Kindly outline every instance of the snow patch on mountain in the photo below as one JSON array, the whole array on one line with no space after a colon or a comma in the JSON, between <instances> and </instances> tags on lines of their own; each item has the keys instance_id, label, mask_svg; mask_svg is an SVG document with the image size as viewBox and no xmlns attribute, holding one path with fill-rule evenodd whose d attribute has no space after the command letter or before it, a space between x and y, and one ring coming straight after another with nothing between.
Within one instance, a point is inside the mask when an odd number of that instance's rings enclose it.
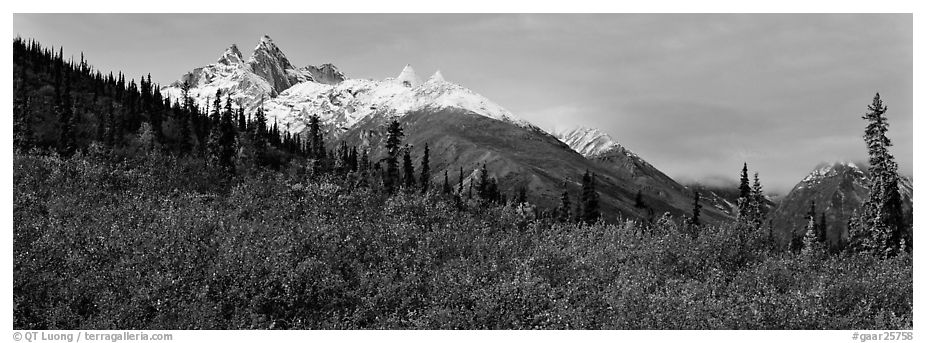
<instances>
[{"instance_id":1,"label":"snow patch on mountain","mask_svg":"<svg viewBox=\"0 0 926 343\"><path fill-rule=\"evenodd\" d=\"M579 127L557 133L553 135L571 147L572 149L586 157L592 157L607 153L617 149L632 157L639 158L636 154L620 145L610 135L594 128Z\"/></svg>"},{"instance_id":2,"label":"snow patch on mountain","mask_svg":"<svg viewBox=\"0 0 926 343\"><path fill-rule=\"evenodd\" d=\"M364 118L371 115L398 117L414 111L428 109L455 108L468 110L487 117L513 123L522 126L531 126L528 122L516 118L508 111L478 94L456 84L431 78L428 82L410 88L390 80L378 81L363 79L349 79L335 85L307 82L295 85L264 105L269 118L277 120L281 127L296 132L304 131L311 113L318 114L322 122L340 129L348 129Z\"/></svg>"}]
</instances>

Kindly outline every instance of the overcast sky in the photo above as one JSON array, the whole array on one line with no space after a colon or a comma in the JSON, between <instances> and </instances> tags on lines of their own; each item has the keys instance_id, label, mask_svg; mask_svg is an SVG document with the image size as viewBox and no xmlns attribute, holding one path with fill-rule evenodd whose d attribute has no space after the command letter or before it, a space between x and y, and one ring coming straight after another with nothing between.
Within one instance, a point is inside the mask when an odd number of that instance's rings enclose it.
<instances>
[{"instance_id":1,"label":"overcast sky","mask_svg":"<svg viewBox=\"0 0 926 343\"><path fill-rule=\"evenodd\" d=\"M904 174L912 174L912 14L871 15L611 14L587 15L265 15L119 15L14 15L14 33L47 45L64 46L66 55L84 53L92 65L104 71L122 71L133 77L149 73L155 81L166 85L193 68L214 62L230 44L237 43L247 58L263 34L269 34L295 66L333 62L349 77L379 79L396 76L405 64L412 64L423 80L439 68L447 80L470 88L544 129L558 130L580 125L599 128L669 175L682 182L735 180L744 161L759 174L767 189L784 194L821 161L863 160L867 157L861 135L865 124L861 118L876 91L887 104L894 153Z\"/></svg>"}]
</instances>

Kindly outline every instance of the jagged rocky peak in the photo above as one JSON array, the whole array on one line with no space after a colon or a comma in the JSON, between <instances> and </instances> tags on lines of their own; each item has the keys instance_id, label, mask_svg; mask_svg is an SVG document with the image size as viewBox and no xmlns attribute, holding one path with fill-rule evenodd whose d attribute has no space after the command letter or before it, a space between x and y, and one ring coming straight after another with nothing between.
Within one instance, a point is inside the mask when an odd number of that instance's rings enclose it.
<instances>
[{"instance_id":1,"label":"jagged rocky peak","mask_svg":"<svg viewBox=\"0 0 926 343\"><path fill-rule=\"evenodd\" d=\"M222 56L218 59L218 63L226 65L239 65L243 64L243 56L236 44L233 44L224 51Z\"/></svg>"},{"instance_id":2,"label":"jagged rocky peak","mask_svg":"<svg viewBox=\"0 0 926 343\"><path fill-rule=\"evenodd\" d=\"M417 76L414 70L410 64L407 64L403 69L396 79L397 82L408 87L414 87L420 84L421 82Z\"/></svg>"},{"instance_id":3,"label":"jagged rocky peak","mask_svg":"<svg viewBox=\"0 0 926 343\"><path fill-rule=\"evenodd\" d=\"M612 139L610 135L595 128L579 127L573 129L564 131L554 135L577 152L587 157L591 157L605 153L615 148L620 148L620 145Z\"/></svg>"},{"instance_id":4,"label":"jagged rocky peak","mask_svg":"<svg viewBox=\"0 0 926 343\"><path fill-rule=\"evenodd\" d=\"M279 48L274 44L272 39L268 35L264 35L261 39L259 44L256 46L252 55L247 62L252 72L265 79L269 82L273 89L278 93L301 81L299 77L293 73L294 67Z\"/></svg>"},{"instance_id":5,"label":"jagged rocky peak","mask_svg":"<svg viewBox=\"0 0 926 343\"><path fill-rule=\"evenodd\" d=\"M444 82L445 80L440 70L437 70L428 80L428 82Z\"/></svg>"},{"instance_id":6,"label":"jagged rocky peak","mask_svg":"<svg viewBox=\"0 0 926 343\"><path fill-rule=\"evenodd\" d=\"M269 35L263 35L260 40L258 44L254 49L255 52L262 51L273 54L277 53L282 54L281 50L277 46Z\"/></svg>"}]
</instances>

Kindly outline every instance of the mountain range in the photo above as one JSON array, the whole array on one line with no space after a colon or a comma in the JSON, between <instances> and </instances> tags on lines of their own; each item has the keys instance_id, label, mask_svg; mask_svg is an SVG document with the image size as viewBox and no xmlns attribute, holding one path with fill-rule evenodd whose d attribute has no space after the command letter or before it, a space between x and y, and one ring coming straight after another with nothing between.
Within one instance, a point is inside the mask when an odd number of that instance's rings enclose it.
<instances>
[{"instance_id":1,"label":"mountain range","mask_svg":"<svg viewBox=\"0 0 926 343\"><path fill-rule=\"evenodd\" d=\"M651 219L666 212L679 216L690 215L695 188L701 193L703 221L721 222L735 216L735 193L719 189L688 187L680 184L600 130L592 128L577 128L560 132L548 132L520 118L482 95L448 80L439 70L423 81L411 65L406 65L395 77L381 80L349 78L331 63L295 67L270 37L264 35L246 60L236 44L230 45L214 63L191 70L175 82L161 89L162 94L178 100L183 94L185 85L189 87L189 96L202 108L210 106L218 90L224 96L230 95L236 104L251 112L262 106L270 123L276 123L280 129L297 134L305 133L310 115L318 115L330 144L344 143L368 148L374 158L385 155L381 148L385 124L393 120L400 121L405 131L405 140L418 165L424 143L429 145L433 182L442 182L445 169L455 183L460 176L466 186L475 179L477 170L485 163L491 177L498 179L501 191L511 193L520 188L526 188L530 202L551 208L557 206L564 189L575 198L579 192L581 175L587 170L595 174L603 215L608 220L624 217ZM777 210L775 220L781 226L794 225L789 214L803 202L785 198L786 209Z\"/></svg>"}]
</instances>

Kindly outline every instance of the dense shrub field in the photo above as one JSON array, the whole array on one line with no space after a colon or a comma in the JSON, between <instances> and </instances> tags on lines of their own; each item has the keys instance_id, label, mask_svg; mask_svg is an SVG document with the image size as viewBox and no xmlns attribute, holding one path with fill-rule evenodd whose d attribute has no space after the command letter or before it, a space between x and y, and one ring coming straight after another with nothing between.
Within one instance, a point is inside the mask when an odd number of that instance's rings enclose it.
<instances>
[{"instance_id":1,"label":"dense shrub field","mask_svg":"<svg viewBox=\"0 0 926 343\"><path fill-rule=\"evenodd\" d=\"M411 329L912 329L912 258L907 254L884 260L865 255L770 252L762 248L761 235L734 224L702 228L696 237L668 218L649 225L630 221L615 224L565 224L532 219L529 210L517 205L486 206L437 194L388 196L337 177L314 176L298 167L225 178L196 160L144 153L128 159L90 152L64 160L49 154L14 154L14 329L339 329L370 328Z\"/></svg>"}]
</instances>

